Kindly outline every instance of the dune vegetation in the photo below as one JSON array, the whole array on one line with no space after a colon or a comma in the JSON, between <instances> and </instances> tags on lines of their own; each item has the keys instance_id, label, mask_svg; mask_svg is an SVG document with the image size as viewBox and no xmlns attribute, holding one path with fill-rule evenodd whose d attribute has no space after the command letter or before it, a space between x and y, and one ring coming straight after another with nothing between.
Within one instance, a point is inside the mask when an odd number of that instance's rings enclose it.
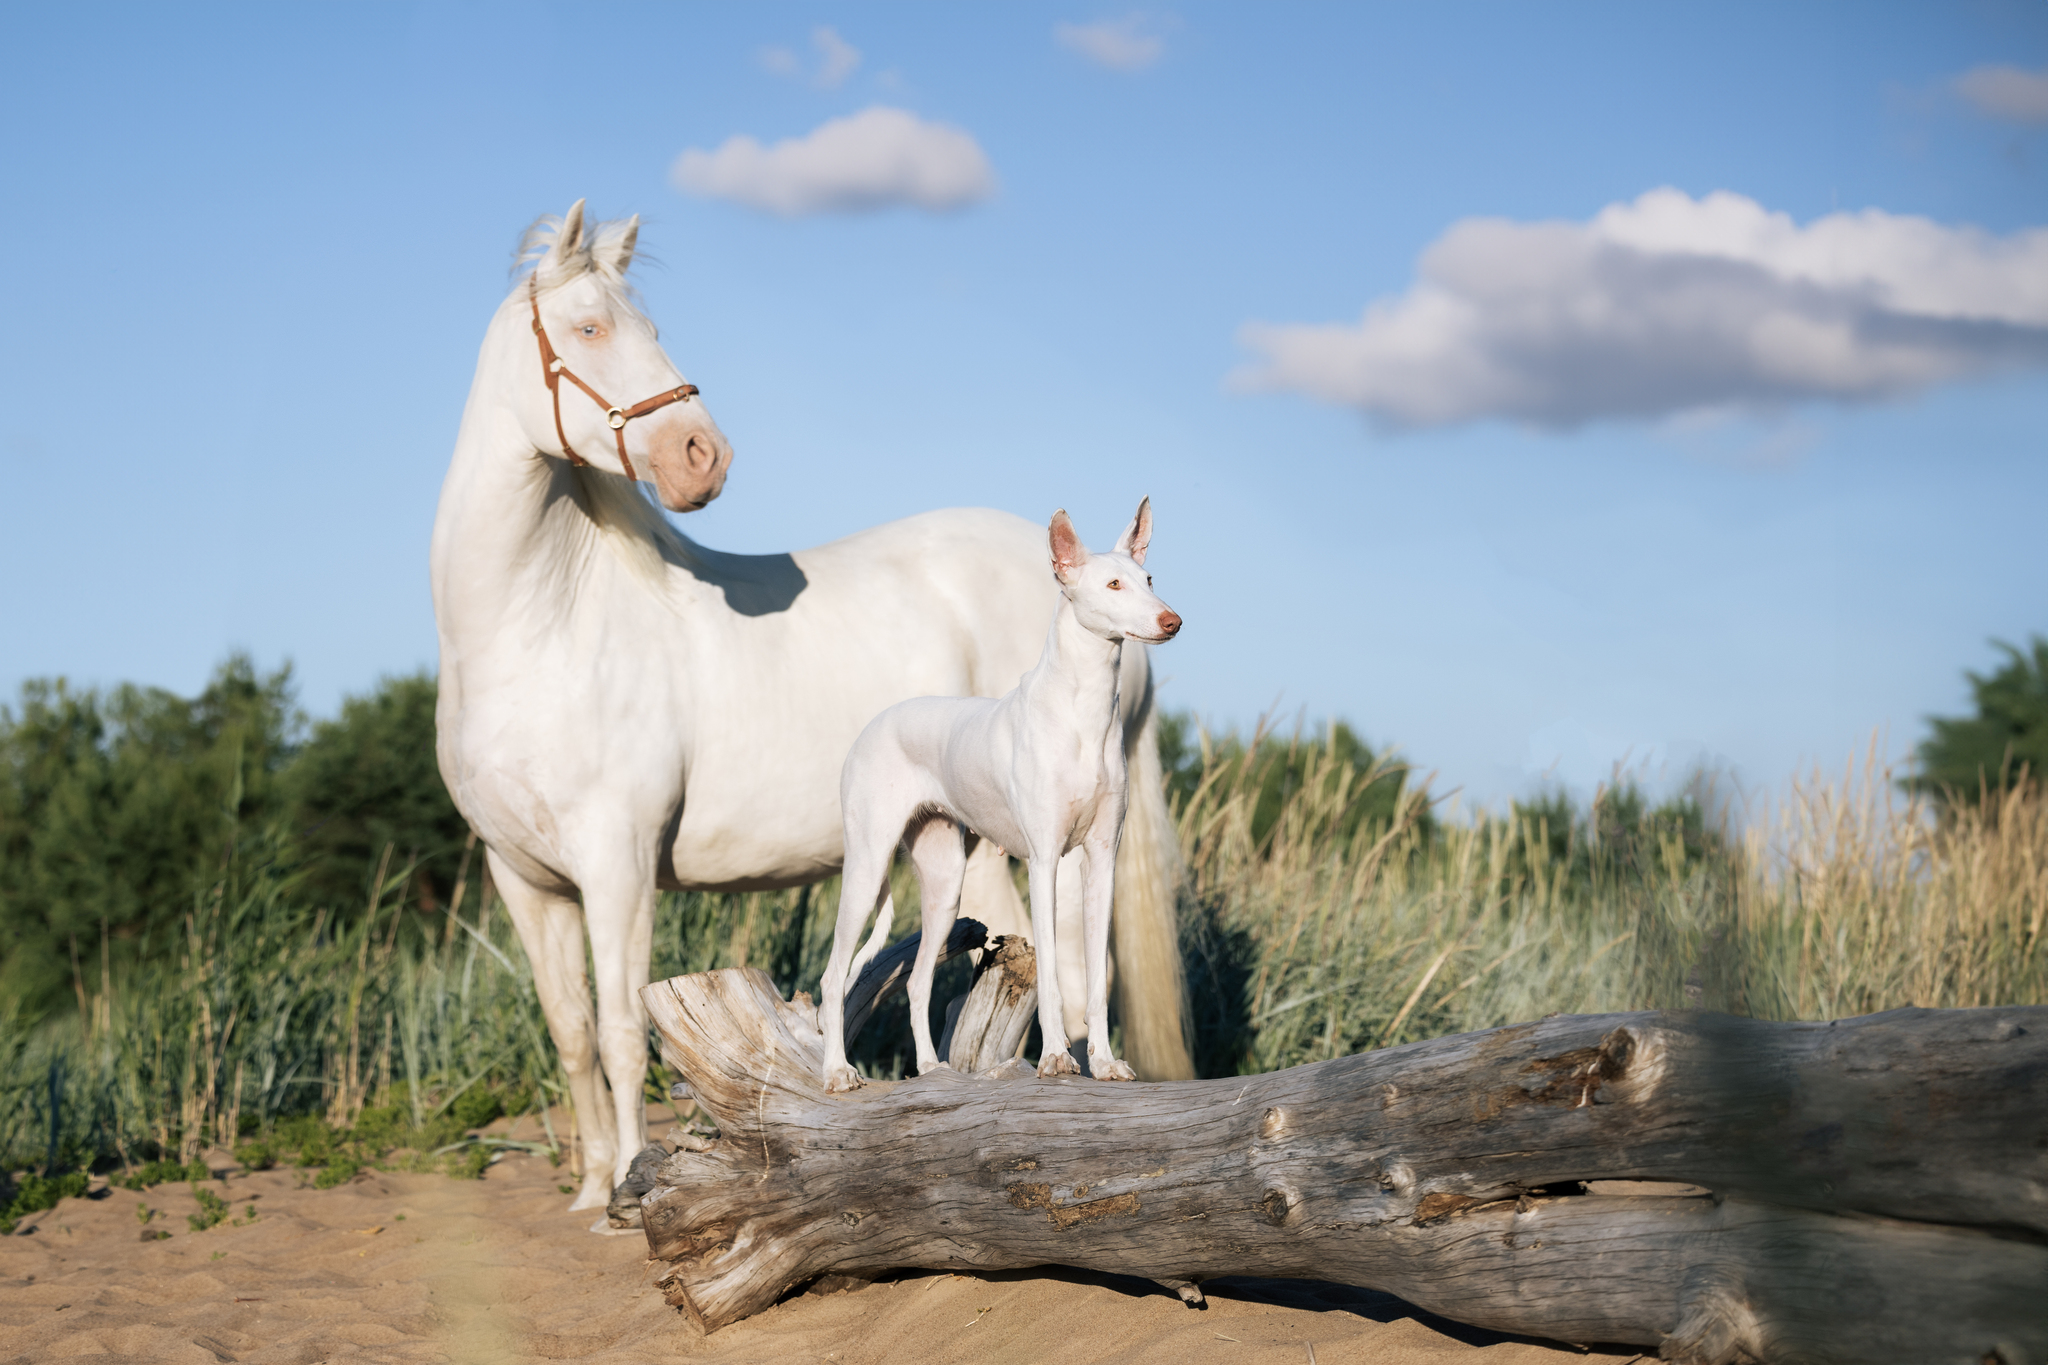
<instances>
[{"instance_id":1,"label":"dune vegetation","mask_svg":"<svg viewBox=\"0 0 2048 1365\"><path fill-rule=\"evenodd\" d=\"M1335 724L1298 734L1204 735L1184 716L1166 727L1169 784L1185 865L1181 912L1196 1057L1204 1075L1248 1073L1555 1013L1691 1007L1779 1019L1844 1017L1892 1008L2048 1003L2048 802L2025 768L2006 767L1971 794L1904 780L1872 759L1796 783L1738 822L1705 784L1656 806L1625 781L1581 805L1556 794L1491 813L1448 810L1407 769ZM333 728L296 743L282 721L259 746L227 724L181 750L192 763L227 763L196 787L177 873L97 871L133 902L90 932L89 881L41 825L20 773L32 767L53 797L50 748L22 747L23 719L12 714L5 901L14 951L63 968L62 989L12 993L0 1007L0 1170L21 1171L6 1218L59 1196L64 1173L117 1166L132 1179L185 1179L202 1152L230 1150L243 1165L298 1164L314 1183L344 1180L372 1161L475 1174L506 1144L572 1157L561 1080L523 955L473 842L450 841L445 810L407 796L415 833L373 811L343 818L289 800L305 750L321 755L323 790L417 786L421 747L400 732L432 717L429 701L357 708L385 778L349 778L345 753L364 747ZM725 966L757 966L786 991L815 989L830 944L836 883L787 892L662 897L655 944L656 977ZM900 1004L865 1033L854 1060L875 1075L900 1074L910 1046ZM242 772L260 749L273 802L259 807ZM154 802L178 783L146 772L122 780ZM898 884L899 933L915 925L913 885ZM509 1135L476 1135L501 1113L522 1118ZM965 986L961 961L933 998ZM116 782L101 795L116 816L123 798Z\"/></svg>"}]
</instances>

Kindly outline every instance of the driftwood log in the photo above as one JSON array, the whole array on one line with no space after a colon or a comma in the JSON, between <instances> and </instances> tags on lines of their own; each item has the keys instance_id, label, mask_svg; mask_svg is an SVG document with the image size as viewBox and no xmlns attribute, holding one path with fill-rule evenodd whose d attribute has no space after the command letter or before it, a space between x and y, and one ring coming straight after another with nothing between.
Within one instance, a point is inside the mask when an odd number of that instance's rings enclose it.
<instances>
[{"instance_id":1,"label":"driftwood log","mask_svg":"<svg viewBox=\"0 0 2048 1365\"><path fill-rule=\"evenodd\" d=\"M1238 1274L1332 1280L1384 1290L1458 1322L1569 1341L1652 1345L1677 1362L2048 1362L2048 1009L1906 1010L1829 1024L1776 1024L1692 1011L1566 1017L1408 1045L1250 1078L1158 1084L1039 1079L1022 1064L939 1073L832 1097L822 1091L815 1009L783 1000L759 971L725 970L654 983L643 992L667 1057L719 1130L649 1164L640 1214L666 1297L707 1331L747 1316L815 1277L921 1267L969 1271L1055 1263L1153 1278L1198 1303L1200 1280ZM975 990L1019 992L990 952Z\"/></svg>"}]
</instances>

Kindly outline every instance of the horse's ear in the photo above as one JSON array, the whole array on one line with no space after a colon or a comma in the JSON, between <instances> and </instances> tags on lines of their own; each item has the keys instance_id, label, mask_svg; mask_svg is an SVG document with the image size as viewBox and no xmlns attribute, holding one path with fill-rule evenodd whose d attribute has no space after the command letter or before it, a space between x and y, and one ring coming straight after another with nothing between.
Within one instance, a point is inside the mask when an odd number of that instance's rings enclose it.
<instances>
[{"instance_id":1,"label":"horse's ear","mask_svg":"<svg viewBox=\"0 0 2048 1365\"><path fill-rule=\"evenodd\" d=\"M623 228L606 247L606 262L611 271L623 278L629 269L636 249L639 219L636 213L631 217Z\"/></svg>"},{"instance_id":2,"label":"horse's ear","mask_svg":"<svg viewBox=\"0 0 2048 1365\"><path fill-rule=\"evenodd\" d=\"M1116 545L1116 552L1129 556L1141 566L1144 562L1152 532L1152 515L1148 496L1142 500L1132 521L1123 532Z\"/></svg>"},{"instance_id":3,"label":"horse's ear","mask_svg":"<svg viewBox=\"0 0 2048 1365\"><path fill-rule=\"evenodd\" d=\"M585 200L579 198L564 216L560 229L548 253L550 260L557 265L563 265L583 250Z\"/></svg>"},{"instance_id":4,"label":"horse's ear","mask_svg":"<svg viewBox=\"0 0 2048 1365\"><path fill-rule=\"evenodd\" d=\"M1053 515L1049 528L1049 542L1051 562L1056 579L1064 585L1071 585L1078 571L1088 558L1088 552L1082 544L1066 512L1062 508Z\"/></svg>"}]
</instances>

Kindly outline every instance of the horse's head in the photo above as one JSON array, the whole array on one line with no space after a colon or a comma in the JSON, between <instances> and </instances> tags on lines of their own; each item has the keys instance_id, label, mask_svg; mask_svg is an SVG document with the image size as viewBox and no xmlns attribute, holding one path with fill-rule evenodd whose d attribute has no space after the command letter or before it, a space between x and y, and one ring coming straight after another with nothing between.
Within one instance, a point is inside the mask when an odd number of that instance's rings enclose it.
<instances>
[{"instance_id":1,"label":"horse's head","mask_svg":"<svg viewBox=\"0 0 2048 1365\"><path fill-rule=\"evenodd\" d=\"M529 232L527 241L539 258L516 303L533 327L531 370L515 390L520 419L536 448L654 484L662 504L676 513L698 510L720 494L732 456L731 447L697 395L659 345L655 326L632 303L625 279L637 242L638 216L622 224L586 225L580 199L558 223L546 219Z\"/></svg>"}]
</instances>

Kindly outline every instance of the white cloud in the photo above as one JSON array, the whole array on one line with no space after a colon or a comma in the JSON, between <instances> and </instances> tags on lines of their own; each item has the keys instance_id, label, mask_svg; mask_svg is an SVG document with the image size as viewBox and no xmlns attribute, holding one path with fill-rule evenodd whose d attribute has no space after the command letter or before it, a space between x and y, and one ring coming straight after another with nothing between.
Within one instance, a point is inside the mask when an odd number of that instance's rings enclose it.
<instances>
[{"instance_id":1,"label":"white cloud","mask_svg":"<svg viewBox=\"0 0 2048 1365\"><path fill-rule=\"evenodd\" d=\"M973 136L958 128L923 120L901 109L878 106L827 122L806 135L765 146L751 136L734 135L714 150L688 149L674 163L670 177L677 188L697 196L726 199L783 216L865 211L907 204L933 211L958 209L993 195L996 180L987 157Z\"/></svg>"},{"instance_id":2,"label":"white cloud","mask_svg":"<svg viewBox=\"0 0 2048 1365\"><path fill-rule=\"evenodd\" d=\"M813 31L812 40L821 57L815 83L821 88L830 89L838 87L861 63L862 56L859 50L843 39L831 27L821 26Z\"/></svg>"},{"instance_id":3,"label":"white cloud","mask_svg":"<svg viewBox=\"0 0 2048 1365\"><path fill-rule=\"evenodd\" d=\"M1803 226L1736 193L1716 192L1697 200L1667 187L1606 208L1587 223L1469 219L1456 223L1422 254L1418 280L1402 296L1374 301L1356 324L1246 324L1239 339L1262 358L1231 377L1239 388L1297 391L1402 425L1436 425L1492 417L1563 428L1602 418L1658 417L1710 407L1759 408L1807 399L1874 400L2012 366L2048 364L2048 227L1999 236L1875 210L1829 214Z\"/></svg>"},{"instance_id":4,"label":"white cloud","mask_svg":"<svg viewBox=\"0 0 2048 1365\"><path fill-rule=\"evenodd\" d=\"M1152 65L1163 54L1164 40L1142 15L1133 14L1122 18L1083 24L1061 22L1054 27L1054 35L1057 42L1098 64L1118 71L1136 71Z\"/></svg>"},{"instance_id":5,"label":"white cloud","mask_svg":"<svg viewBox=\"0 0 2048 1365\"><path fill-rule=\"evenodd\" d=\"M1984 114L2018 123L2034 125L2048 124L2048 68L2032 71L2005 65L1985 65L1971 69L1956 80L1957 91Z\"/></svg>"},{"instance_id":6,"label":"white cloud","mask_svg":"<svg viewBox=\"0 0 2048 1365\"><path fill-rule=\"evenodd\" d=\"M810 79L812 84L821 89L836 89L861 65L862 53L828 26L819 26L812 31L811 40L817 55L817 67ZM762 66L773 74L794 79L802 77L804 63L796 53L785 47L773 46L761 49L758 55Z\"/></svg>"}]
</instances>

